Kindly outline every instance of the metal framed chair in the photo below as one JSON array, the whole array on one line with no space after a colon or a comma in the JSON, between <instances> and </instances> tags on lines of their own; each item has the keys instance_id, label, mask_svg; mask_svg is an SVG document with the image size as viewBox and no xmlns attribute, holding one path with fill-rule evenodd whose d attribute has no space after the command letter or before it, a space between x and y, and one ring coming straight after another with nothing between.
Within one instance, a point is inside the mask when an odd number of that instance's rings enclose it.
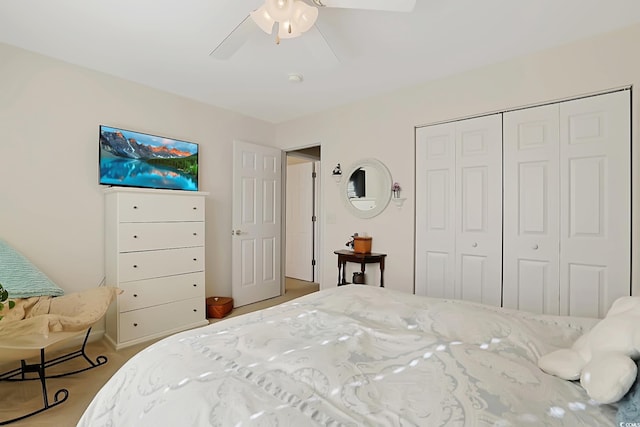
<instances>
[{"instance_id":1,"label":"metal framed chair","mask_svg":"<svg viewBox=\"0 0 640 427\"><path fill-rule=\"evenodd\" d=\"M101 355L92 360L86 353L86 346L91 331L90 327L86 331L66 332L52 332L46 337L39 335L25 335L0 342L0 360L6 361L15 360L20 360L20 367L0 374L0 381L20 381L39 380L41 384L43 404L40 408L11 419L0 421L0 425L6 425L29 417L38 414L61 404L67 400L69 393L67 389L61 388L54 393L53 401L50 400L47 385L47 378L58 378L80 373L107 363L108 359ZM69 361L82 356L89 366L59 374L47 375L47 368ZM67 344L71 341L82 337L84 335L81 348L47 360L45 354ZM37 358L36 362L28 363L27 360Z\"/></svg>"}]
</instances>

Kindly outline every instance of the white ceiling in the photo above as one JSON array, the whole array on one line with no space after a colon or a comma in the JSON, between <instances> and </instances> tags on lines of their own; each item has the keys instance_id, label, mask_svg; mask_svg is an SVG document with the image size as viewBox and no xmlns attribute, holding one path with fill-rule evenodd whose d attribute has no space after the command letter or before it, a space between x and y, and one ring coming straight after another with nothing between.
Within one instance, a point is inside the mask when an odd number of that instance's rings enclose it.
<instances>
[{"instance_id":1,"label":"white ceiling","mask_svg":"<svg viewBox=\"0 0 640 427\"><path fill-rule=\"evenodd\" d=\"M248 40L227 60L216 59L209 55L250 12L260 6L262 0L0 0L0 41L143 84L271 122L277 123L375 95L623 27L640 22L640 0L417 0L414 12L406 13L330 8L320 9L316 28L296 39L283 40L279 45L249 21L242 27L250 29ZM305 79L301 84L289 83L289 73L301 73Z\"/></svg>"}]
</instances>

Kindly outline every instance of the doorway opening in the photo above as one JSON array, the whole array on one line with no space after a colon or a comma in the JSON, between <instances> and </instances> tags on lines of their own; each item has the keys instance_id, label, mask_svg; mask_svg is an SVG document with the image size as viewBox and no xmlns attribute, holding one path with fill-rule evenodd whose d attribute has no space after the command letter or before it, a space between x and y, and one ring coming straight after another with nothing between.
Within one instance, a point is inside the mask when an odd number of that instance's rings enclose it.
<instances>
[{"instance_id":1,"label":"doorway opening","mask_svg":"<svg viewBox=\"0 0 640 427\"><path fill-rule=\"evenodd\" d=\"M320 210L320 184L319 175L321 164L321 146L312 146L286 152L286 164L285 205L283 210L285 217L285 281L286 285L301 286L308 285L318 287L320 280L320 251L321 245L318 219Z\"/></svg>"}]
</instances>

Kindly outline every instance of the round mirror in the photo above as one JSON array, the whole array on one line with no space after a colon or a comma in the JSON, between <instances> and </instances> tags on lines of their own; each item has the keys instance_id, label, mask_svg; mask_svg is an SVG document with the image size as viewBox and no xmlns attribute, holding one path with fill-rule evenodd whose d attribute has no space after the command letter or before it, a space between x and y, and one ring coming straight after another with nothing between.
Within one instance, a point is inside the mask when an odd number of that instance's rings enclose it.
<instances>
[{"instance_id":1,"label":"round mirror","mask_svg":"<svg viewBox=\"0 0 640 427\"><path fill-rule=\"evenodd\" d=\"M353 164L346 172L343 176L341 187L341 195L347 208L356 216L362 218L371 218L379 214L385 209L389 202L391 195L392 177L385 165L376 159L364 159Z\"/></svg>"}]
</instances>

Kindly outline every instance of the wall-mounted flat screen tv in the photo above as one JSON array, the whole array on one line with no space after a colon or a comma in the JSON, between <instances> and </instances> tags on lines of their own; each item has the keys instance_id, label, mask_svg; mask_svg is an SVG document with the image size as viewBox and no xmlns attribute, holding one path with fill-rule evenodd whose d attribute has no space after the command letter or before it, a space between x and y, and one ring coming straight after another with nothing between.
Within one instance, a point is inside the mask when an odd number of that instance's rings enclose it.
<instances>
[{"instance_id":1,"label":"wall-mounted flat screen tv","mask_svg":"<svg viewBox=\"0 0 640 427\"><path fill-rule=\"evenodd\" d=\"M99 183L105 185L194 191L198 191L198 144L122 129L100 125L99 130Z\"/></svg>"}]
</instances>

